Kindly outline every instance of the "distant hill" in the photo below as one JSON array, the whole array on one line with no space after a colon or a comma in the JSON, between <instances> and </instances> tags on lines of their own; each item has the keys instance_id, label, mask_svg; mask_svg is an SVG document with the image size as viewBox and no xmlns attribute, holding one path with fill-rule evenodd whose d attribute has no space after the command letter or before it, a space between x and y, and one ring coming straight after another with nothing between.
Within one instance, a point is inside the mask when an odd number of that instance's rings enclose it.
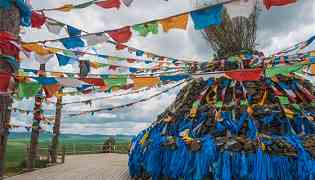
<instances>
[{"instance_id":1,"label":"distant hill","mask_svg":"<svg viewBox=\"0 0 315 180\"><path fill-rule=\"evenodd\" d=\"M107 135L90 135L72 134L61 134L60 136L60 140L63 142L84 142L88 141L99 142L104 142L104 140L110 137L114 137L116 139L117 143L126 142L128 142L132 137L133 136L123 135L113 135L115 136ZM29 132L11 132L9 135L9 139L16 140L21 140L25 139L26 140L30 139L31 133ZM50 141L52 137L52 134L45 132L43 133L41 133L40 136L39 140L42 141Z\"/></svg>"}]
</instances>

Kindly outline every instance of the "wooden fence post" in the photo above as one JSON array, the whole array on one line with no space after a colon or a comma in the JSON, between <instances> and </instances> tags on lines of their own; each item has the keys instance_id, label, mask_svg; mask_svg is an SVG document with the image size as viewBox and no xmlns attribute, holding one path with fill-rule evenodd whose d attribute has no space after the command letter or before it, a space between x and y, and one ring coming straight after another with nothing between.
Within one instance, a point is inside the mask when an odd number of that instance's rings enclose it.
<instances>
[{"instance_id":1,"label":"wooden fence post","mask_svg":"<svg viewBox=\"0 0 315 180\"><path fill-rule=\"evenodd\" d=\"M29 170L33 169L35 166L35 162L37 157L38 143L39 134L40 126L40 122L42 119L43 115L41 111L41 108L43 100L42 90L41 90L38 95L35 96L35 106L33 111L34 117L33 123L32 126L31 140L30 145L29 159L30 163L28 167ZM45 72L45 64L41 64L40 66L40 70L44 72Z\"/></svg>"},{"instance_id":2,"label":"wooden fence post","mask_svg":"<svg viewBox=\"0 0 315 180\"><path fill-rule=\"evenodd\" d=\"M62 163L65 163L65 159L66 151L65 146L62 146Z\"/></svg>"},{"instance_id":3,"label":"wooden fence post","mask_svg":"<svg viewBox=\"0 0 315 180\"><path fill-rule=\"evenodd\" d=\"M56 163L57 161L57 151L59 143L60 127L62 111L62 96L58 96L57 99L56 109L55 120L53 130L53 135L51 147L51 157L52 163ZM59 94L62 94L62 90L61 91L60 89Z\"/></svg>"},{"instance_id":4,"label":"wooden fence post","mask_svg":"<svg viewBox=\"0 0 315 180\"><path fill-rule=\"evenodd\" d=\"M76 144L73 144L73 154L76 154Z\"/></svg>"},{"instance_id":5,"label":"wooden fence post","mask_svg":"<svg viewBox=\"0 0 315 180\"><path fill-rule=\"evenodd\" d=\"M5 95L1 95L0 98L0 153L0 180L2 180L4 175L5 163L4 161L5 159L6 148L8 136L8 126L10 122L10 118L11 114L10 108L12 103L12 99L11 96ZM20 15L19 10L14 4L11 8L7 9L0 9L0 32L9 32L18 37L20 30ZM1 65L0 72L3 73L8 73L12 74L16 71L6 62L1 60Z\"/></svg>"}]
</instances>

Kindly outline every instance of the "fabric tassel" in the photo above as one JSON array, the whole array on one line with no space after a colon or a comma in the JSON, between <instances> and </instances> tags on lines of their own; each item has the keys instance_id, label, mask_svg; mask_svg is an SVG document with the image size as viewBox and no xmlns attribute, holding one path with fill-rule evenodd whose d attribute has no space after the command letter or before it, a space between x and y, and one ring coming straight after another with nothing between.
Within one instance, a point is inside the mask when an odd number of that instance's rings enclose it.
<instances>
[{"instance_id":1,"label":"fabric tassel","mask_svg":"<svg viewBox=\"0 0 315 180\"><path fill-rule=\"evenodd\" d=\"M231 162L229 152L225 151L223 153L223 159L222 172L223 170L222 175L222 180L230 180L232 179L231 168Z\"/></svg>"},{"instance_id":2,"label":"fabric tassel","mask_svg":"<svg viewBox=\"0 0 315 180\"><path fill-rule=\"evenodd\" d=\"M201 139L202 145L201 150L196 153L195 158L194 177L194 179L198 180L202 180L204 177L209 175L209 170L211 163L215 160L216 154L216 149L214 141L212 137L208 135L206 135Z\"/></svg>"}]
</instances>

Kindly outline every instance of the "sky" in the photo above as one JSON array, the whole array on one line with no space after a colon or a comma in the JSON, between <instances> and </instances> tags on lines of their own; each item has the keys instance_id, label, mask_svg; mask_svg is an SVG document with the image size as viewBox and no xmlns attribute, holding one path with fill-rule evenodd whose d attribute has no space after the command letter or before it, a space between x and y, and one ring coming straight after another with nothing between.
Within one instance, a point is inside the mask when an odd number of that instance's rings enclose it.
<instances>
[{"instance_id":1,"label":"sky","mask_svg":"<svg viewBox=\"0 0 315 180\"><path fill-rule=\"evenodd\" d=\"M113 9L109 10L93 6L80 10L74 10L68 13L56 12L48 12L46 15L65 23L84 30L88 32L96 32L114 29L125 26L174 15L196 8L196 4L207 3L215 3L219 0L184 0L180 1L176 0L134 0L132 6L128 8L123 6L119 10ZM121 134L126 134L130 135L135 134L150 125L156 118L174 99L182 86L149 101L122 110L111 112L101 112L94 115L80 116L73 118L66 117L62 118L62 124L61 129L62 133L89 134L104 134L108 135ZM283 7L275 7L270 10L261 9L258 21L257 40L257 49L264 52L266 55L288 47L298 42L302 41L315 34L315 0L299 0L297 3ZM159 35L150 35L144 38L139 36L134 35L128 45L164 56L174 57L175 58L202 61L206 61L210 60L212 53L211 49L203 37L200 31L194 30L192 22L190 20L187 30L173 30L168 33L163 33L161 29ZM63 106L63 109L74 111L93 109L99 107L108 107L128 103L140 98L147 97L161 91L168 87L152 89L148 91L134 95L108 99L101 101L95 101L92 106L79 104ZM58 36L51 34L45 28L40 30L32 29L24 29L22 36L24 41L31 41L57 38ZM32 0L33 9L51 8L60 6L64 4L78 4L82 2L86 2L89 0L56 0L52 1ZM116 51L114 47L105 43L97 46L97 51L104 54L121 56L126 57L131 56L126 52L120 51ZM55 58L47 63L47 70L51 70L73 72L78 72L77 68L70 65L60 68ZM18 124L31 124L32 120L32 114L28 115L17 113L13 113L12 122ZM33 99L18 101L14 102L14 107L18 107L31 110L34 104ZM88 99L93 97L105 96L109 94L99 93L93 95L69 97L64 97L64 102L82 99ZM39 68L39 64L35 60L22 63L22 68ZM54 110L54 105L44 105L44 109ZM94 73L99 73L99 71L91 72ZM311 48L315 49L315 44ZM50 130L49 125L46 129Z\"/></svg>"}]
</instances>

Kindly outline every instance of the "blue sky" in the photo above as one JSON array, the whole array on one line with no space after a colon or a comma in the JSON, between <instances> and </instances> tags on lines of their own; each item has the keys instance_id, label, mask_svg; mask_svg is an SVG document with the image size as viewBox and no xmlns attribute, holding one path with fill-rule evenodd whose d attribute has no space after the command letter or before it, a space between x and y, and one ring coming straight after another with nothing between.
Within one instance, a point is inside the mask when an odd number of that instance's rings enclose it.
<instances>
[{"instance_id":1,"label":"blue sky","mask_svg":"<svg viewBox=\"0 0 315 180\"><path fill-rule=\"evenodd\" d=\"M50 12L45 15L90 32L97 32L110 29L115 29L127 25L144 22L148 20L171 16L192 9L194 4L198 1L214 3L221 0L182 0L184 1L172 0L167 1L161 0L135 0L130 8L123 7L118 10L115 9L107 10L94 6L84 9L71 11L70 13L54 12ZM288 47L315 34L315 1L311 0L299 0L298 2L289 6L277 8L273 8L270 10L262 9L259 16L257 38L257 49L262 51L266 54ZM95 116L81 116L73 118L62 118L62 133L69 133L92 134L135 134L146 127L175 99L176 95L180 88L178 88L159 97L132 107L118 111L112 112L103 112L95 114ZM160 31L159 35L153 35L145 38L134 35L132 39L128 44L132 46L166 56L203 61L209 60L211 56L211 50L199 31L194 30L191 21L186 31L178 30L174 30L168 33L164 33ZM109 99L93 103L92 107L78 104L65 106L64 109L71 110L78 110L123 104L127 103L139 98L151 95L162 89L153 89L149 91L130 96ZM52 1L32 0L33 8L36 9L57 7L64 4L72 3L76 4L89 1L87 0L56 0ZM29 29L25 29L22 38L27 41L48 39L58 37L48 32L45 28L40 30ZM116 51L113 46L106 44L97 46L98 51L110 55L129 56L128 52L120 51ZM30 124L32 119L32 115L14 113L12 117L12 122L19 124ZM70 65L61 68L56 65L57 61L53 59L47 64L48 70L69 71L75 72L79 69ZM14 106L29 109L33 108L33 99L15 102ZM94 94L94 95L70 97L65 97L64 102L80 99L88 99L89 97L104 96L104 94ZM22 67L39 68L39 64L33 60L22 63ZM45 109L54 109L53 105L45 105ZM95 71L94 73L103 72L101 71Z\"/></svg>"}]
</instances>

